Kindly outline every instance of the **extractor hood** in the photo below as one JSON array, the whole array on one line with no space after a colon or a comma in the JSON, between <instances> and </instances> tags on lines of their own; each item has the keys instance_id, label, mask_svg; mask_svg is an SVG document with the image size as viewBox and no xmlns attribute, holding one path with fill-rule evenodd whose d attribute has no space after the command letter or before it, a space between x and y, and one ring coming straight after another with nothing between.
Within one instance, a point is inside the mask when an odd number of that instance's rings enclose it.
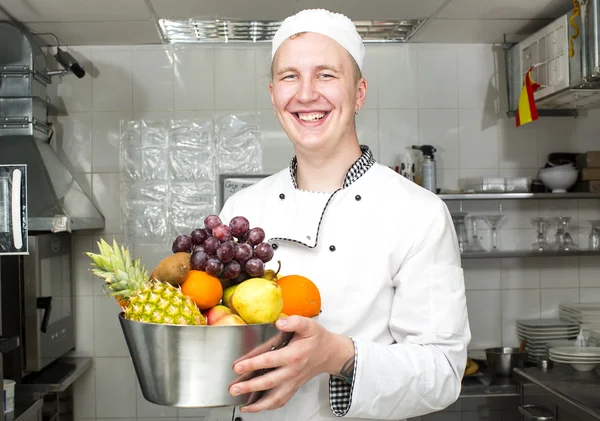
<instances>
[{"instance_id":1,"label":"extractor hood","mask_svg":"<svg viewBox=\"0 0 600 421\"><path fill-rule=\"evenodd\" d=\"M507 64L510 77L509 88L510 110L516 110L525 75L528 70L532 68L531 76L533 80L542 86L534 93L537 108L543 110L570 110L600 108L600 0L577 0L578 7L554 21L511 48L507 55Z\"/></svg>"},{"instance_id":2,"label":"extractor hood","mask_svg":"<svg viewBox=\"0 0 600 421\"><path fill-rule=\"evenodd\" d=\"M25 30L10 23L0 22L0 164L27 164L28 231L49 231L56 232L93 229L99 229L105 227L105 221L103 216L64 165L50 144L51 126L49 116L61 111L48 101L46 86L51 83L45 57L39 46Z\"/></svg>"}]
</instances>

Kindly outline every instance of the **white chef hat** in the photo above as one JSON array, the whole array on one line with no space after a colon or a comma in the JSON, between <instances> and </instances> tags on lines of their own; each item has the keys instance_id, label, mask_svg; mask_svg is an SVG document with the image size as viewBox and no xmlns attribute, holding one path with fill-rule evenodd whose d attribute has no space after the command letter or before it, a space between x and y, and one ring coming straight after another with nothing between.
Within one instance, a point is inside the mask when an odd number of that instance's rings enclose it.
<instances>
[{"instance_id":1,"label":"white chef hat","mask_svg":"<svg viewBox=\"0 0 600 421\"><path fill-rule=\"evenodd\" d=\"M293 35L303 32L312 32L322 34L336 41L344 47L354 59L361 71L365 54L365 50L362 38L359 35L353 22L343 14L335 13L322 9L308 9L299 12L285 19L275 34L272 41L272 60L279 46L288 38Z\"/></svg>"}]
</instances>

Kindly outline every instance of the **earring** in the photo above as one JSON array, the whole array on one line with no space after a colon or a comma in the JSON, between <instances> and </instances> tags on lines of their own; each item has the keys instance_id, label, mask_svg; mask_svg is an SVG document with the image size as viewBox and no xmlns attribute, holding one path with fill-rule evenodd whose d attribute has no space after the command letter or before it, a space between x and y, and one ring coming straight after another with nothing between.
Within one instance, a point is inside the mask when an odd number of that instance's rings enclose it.
<instances>
[{"instance_id":1,"label":"earring","mask_svg":"<svg viewBox=\"0 0 600 421\"><path fill-rule=\"evenodd\" d=\"M360 110L361 109L359 109L355 111L355 115L358 115Z\"/></svg>"}]
</instances>

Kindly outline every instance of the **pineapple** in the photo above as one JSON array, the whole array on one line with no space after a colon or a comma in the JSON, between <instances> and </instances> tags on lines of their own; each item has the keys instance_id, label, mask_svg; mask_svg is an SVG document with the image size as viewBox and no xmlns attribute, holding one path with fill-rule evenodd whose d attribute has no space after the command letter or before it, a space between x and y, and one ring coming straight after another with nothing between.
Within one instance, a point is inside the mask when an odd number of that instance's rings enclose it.
<instances>
[{"instance_id":1,"label":"pineapple","mask_svg":"<svg viewBox=\"0 0 600 421\"><path fill-rule=\"evenodd\" d=\"M117 244L114 239L112 247L102 239L98 244L100 254L86 253L93 261L92 273L105 281L104 290L107 295L115 297L123 309L126 319L163 324L198 325L205 325L206 321L203 315L191 299L182 293L180 289L166 283L150 279L147 271L139 259L133 260L128 250Z\"/></svg>"}]
</instances>

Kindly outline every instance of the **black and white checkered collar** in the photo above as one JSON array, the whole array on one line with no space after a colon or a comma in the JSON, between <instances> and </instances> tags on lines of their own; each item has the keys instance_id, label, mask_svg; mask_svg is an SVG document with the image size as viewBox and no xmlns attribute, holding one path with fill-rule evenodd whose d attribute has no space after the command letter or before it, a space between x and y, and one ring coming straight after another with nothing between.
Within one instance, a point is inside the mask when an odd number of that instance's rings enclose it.
<instances>
[{"instance_id":1,"label":"black and white checkered collar","mask_svg":"<svg viewBox=\"0 0 600 421\"><path fill-rule=\"evenodd\" d=\"M354 182L367 172L369 168L371 168L375 162L373 155L369 147L365 145L360 145L362 153L361 157L351 166L346 175L344 181L343 188L347 188ZM297 189L297 183L296 179L297 171L297 158L294 156L289 166L292 182L295 189Z\"/></svg>"}]
</instances>

